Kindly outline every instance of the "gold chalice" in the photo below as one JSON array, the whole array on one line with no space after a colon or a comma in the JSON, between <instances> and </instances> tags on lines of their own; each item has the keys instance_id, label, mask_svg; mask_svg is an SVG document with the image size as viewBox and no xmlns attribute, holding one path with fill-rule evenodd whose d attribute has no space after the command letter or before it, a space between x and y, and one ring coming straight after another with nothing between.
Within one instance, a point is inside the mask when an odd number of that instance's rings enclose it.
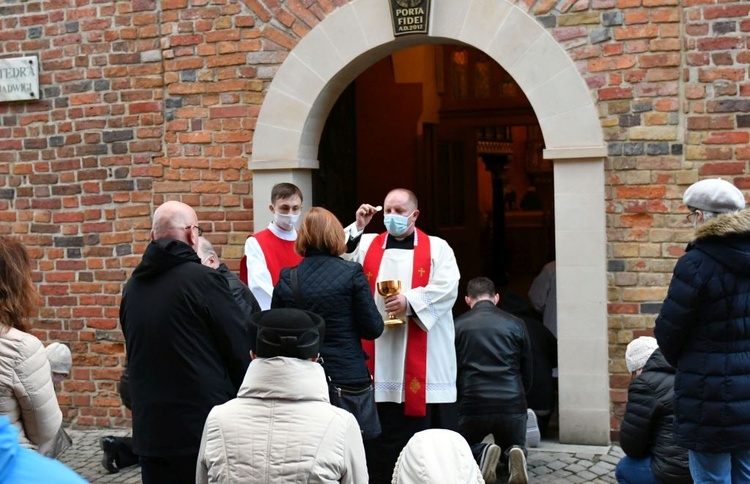
<instances>
[{"instance_id":1,"label":"gold chalice","mask_svg":"<svg viewBox=\"0 0 750 484\"><path fill-rule=\"evenodd\" d=\"M377 289L379 294L385 298L395 295L400 293L401 287L401 280L386 280L377 282ZM384 322L385 326L403 324L404 321L396 317L396 314L392 313L388 313L387 318Z\"/></svg>"}]
</instances>

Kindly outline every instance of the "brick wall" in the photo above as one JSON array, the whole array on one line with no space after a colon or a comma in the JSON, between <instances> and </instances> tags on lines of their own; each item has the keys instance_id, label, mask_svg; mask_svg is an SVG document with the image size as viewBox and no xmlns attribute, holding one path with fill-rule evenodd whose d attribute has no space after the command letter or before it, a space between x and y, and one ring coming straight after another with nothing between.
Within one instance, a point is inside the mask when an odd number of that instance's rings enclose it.
<instances>
[{"instance_id":1,"label":"brick wall","mask_svg":"<svg viewBox=\"0 0 750 484\"><path fill-rule=\"evenodd\" d=\"M5 1L0 8L0 56L40 55L43 99L32 103L0 104L0 222L0 233L19 235L32 253L43 305L33 330L43 341L64 340L73 346L75 370L60 396L68 418L80 425L124 425L126 421L114 389L123 357L122 335L117 327L119 296L123 284L146 246L153 208L167 199L179 199L197 208L199 220L232 269L236 269L245 236L252 228L251 174L247 168L254 127L267 88L287 54L307 32L346 0L149 0L115 1L89 0ZM683 189L703 176L722 176L750 189L748 138L750 134L749 3L738 1L686 0L523 0L516 3L534 16L574 58L597 103L609 152L607 164L607 213L609 272L609 326L613 431L618 429L629 380L623 363L624 345L634 337L651 331L675 263L692 234L680 206Z\"/></svg>"},{"instance_id":2,"label":"brick wall","mask_svg":"<svg viewBox=\"0 0 750 484\"><path fill-rule=\"evenodd\" d=\"M645 1L622 6L623 26L615 28L614 37L637 31L651 35L659 28L659 37L624 42L624 53L633 53L633 66L623 73L620 88L629 89L633 96L607 102L603 125L612 124L607 130L610 154L608 227L609 233L609 313L613 430L624 411L629 380L623 361L625 345L635 337L651 333L676 261L684 252L684 246L692 238L693 230L685 220L686 210L681 205L682 194L688 185L703 177L720 176L735 183L742 189L748 189L747 144L750 134L749 103L741 98L750 92L748 77L749 4L745 2L671 1L674 6Z\"/></svg>"},{"instance_id":3,"label":"brick wall","mask_svg":"<svg viewBox=\"0 0 750 484\"><path fill-rule=\"evenodd\" d=\"M687 186L702 177L722 176L746 190L748 123L744 114L750 107L740 98L748 93L748 4L741 2L723 3L686 1L669 10L655 4L650 9L650 24L644 25L643 33L659 19L668 19L669 24L660 23L660 28L678 27L648 41L648 49L636 54L634 66L624 73L622 87L631 87L634 95L624 103L609 102L606 114L619 114L616 126L608 130L610 162L609 175L609 269L611 392L615 430L624 409L629 378L624 367L624 345L635 337L650 334L675 263L692 235L692 229L685 221L685 209L680 207L682 194ZM623 8L623 23L647 9L635 5L637 12ZM615 116L605 116L602 121L615 124Z\"/></svg>"},{"instance_id":4,"label":"brick wall","mask_svg":"<svg viewBox=\"0 0 750 484\"><path fill-rule=\"evenodd\" d=\"M74 369L59 398L67 417L83 425L122 425L124 414L114 388L124 359L122 338L117 319L120 290L147 241L154 180L161 177L161 169L153 164L154 158L163 154L164 123L161 61L148 59L149 53L160 54L160 35L155 2L78 2L56 0L45 2L4 2L0 9L0 56L37 54L40 59L40 102L0 104L0 233L19 235L35 261L35 277L41 297L39 316L34 325L34 334L44 341L62 341L70 344L74 355Z\"/></svg>"},{"instance_id":5,"label":"brick wall","mask_svg":"<svg viewBox=\"0 0 750 484\"><path fill-rule=\"evenodd\" d=\"M34 261L34 275L40 294L40 310L32 331L43 341L62 341L72 346L74 371L58 396L67 419L81 426L126 426L128 417L115 390L124 360L123 338L117 322L121 289L148 243L152 209L168 199L178 199L196 208L200 222L232 270L236 270L246 235L252 231L252 201L248 166L253 129L268 84L291 48L308 31L343 2L278 2L186 0L134 0L130 1L68 0L34 1L6 0L0 7L0 57L36 54L40 57L42 98L38 103L0 103L0 233L17 235L26 245Z\"/></svg>"}]
</instances>

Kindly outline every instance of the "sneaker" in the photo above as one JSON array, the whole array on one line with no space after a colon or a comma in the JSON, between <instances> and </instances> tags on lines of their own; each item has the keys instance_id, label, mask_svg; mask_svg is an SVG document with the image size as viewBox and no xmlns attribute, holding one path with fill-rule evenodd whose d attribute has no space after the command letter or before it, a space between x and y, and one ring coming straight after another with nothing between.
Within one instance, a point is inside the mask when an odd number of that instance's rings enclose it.
<instances>
[{"instance_id":1,"label":"sneaker","mask_svg":"<svg viewBox=\"0 0 750 484\"><path fill-rule=\"evenodd\" d=\"M526 459L523 450L519 448L512 448L509 453L509 462L508 464L510 476L507 484L528 484L528 475L526 465Z\"/></svg>"},{"instance_id":2,"label":"sneaker","mask_svg":"<svg viewBox=\"0 0 750 484\"><path fill-rule=\"evenodd\" d=\"M495 482L497 478L496 474L496 470L501 454L501 448L494 444L486 444L483 449L480 455L478 464L484 480L487 484L491 484Z\"/></svg>"},{"instance_id":3,"label":"sneaker","mask_svg":"<svg viewBox=\"0 0 750 484\"><path fill-rule=\"evenodd\" d=\"M528 409L527 412L526 444L529 447L538 447L540 443L540 430L538 425L537 418L535 413L532 409Z\"/></svg>"},{"instance_id":4,"label":"sneaker","mask_svg":"<svg viewBox=\"0 0 750 484\"><path fill-rule=\"evenodd\" d=\"M116 454L115 443L115 438L111 436L108 436L99 438L99 443L100 447L103 452L102 461L102 466L110 473L116 473L120 470L114 464Z\"/></svg>"}]
</instances>

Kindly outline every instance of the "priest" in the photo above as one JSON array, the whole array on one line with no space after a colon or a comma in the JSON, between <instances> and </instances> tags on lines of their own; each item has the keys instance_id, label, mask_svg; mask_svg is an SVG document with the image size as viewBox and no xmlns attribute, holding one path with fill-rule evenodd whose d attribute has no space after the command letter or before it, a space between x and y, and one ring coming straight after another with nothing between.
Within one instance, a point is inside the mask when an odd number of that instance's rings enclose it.
<instances>
[{"instance_id":1,"label":"priest","mask_svg":"<svg viewBox=\"0 0 750 484\"><path fill-rule=\"evenodd\" d=\"M383 315L395 315L404 323L387 326L381 337L374 341L363 341L363 348L369 357L368 365L374 377L375 396L382 428L382 437L365 442L371 483L389 483L397 457L412 435L427 428L451 426L444 421L453 409L452 403L456 402L456 363L452 311L457 295L460 276L453 250L443 239L425 234L414 226L420 214L417 197L410 190L399 188L389 192L383 204L384 221L387 231L380 234L363 234L364 229L380 207L364 204L357 210L355 223L346 228L349 236L348 247L353 250L346 257L362 264L378 307ZM401 285L400 293L383 298L377 291L377 281L398 280Z\"/></svg>"}]
</instances>

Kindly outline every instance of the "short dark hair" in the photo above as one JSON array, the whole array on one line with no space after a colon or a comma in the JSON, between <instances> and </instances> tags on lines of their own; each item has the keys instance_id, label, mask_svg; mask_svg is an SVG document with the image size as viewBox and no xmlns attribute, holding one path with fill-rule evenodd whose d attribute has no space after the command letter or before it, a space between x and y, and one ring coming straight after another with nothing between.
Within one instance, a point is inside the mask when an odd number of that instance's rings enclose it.
<instances>
[{"instance_id":1,"label":"short dark hair","mask_svg":"<svg viewBox=\"0 0 750 484\"><path fill-rule=\"evenodd\" d=\"M488 296L493 297L496 293L496 289L494 283L489 278L483 277L477 277L470 280L467 285L467 294L469 298L475 299L482 296Z\"/></svg>"},{"instance_id":2,"label":"short dark hair","mask_svg":"<svg viewBox=\"0 0 750 484\"><path fill-rule=\"evenodd\" d=\"M273 186L271 194L271 203L275 204L278 199L286 199L291 197L295 195L299 196L300 200L303 201L303 196L301 191L296 185L289 183L279 183Z\"/></svg>"}]
</instances>

